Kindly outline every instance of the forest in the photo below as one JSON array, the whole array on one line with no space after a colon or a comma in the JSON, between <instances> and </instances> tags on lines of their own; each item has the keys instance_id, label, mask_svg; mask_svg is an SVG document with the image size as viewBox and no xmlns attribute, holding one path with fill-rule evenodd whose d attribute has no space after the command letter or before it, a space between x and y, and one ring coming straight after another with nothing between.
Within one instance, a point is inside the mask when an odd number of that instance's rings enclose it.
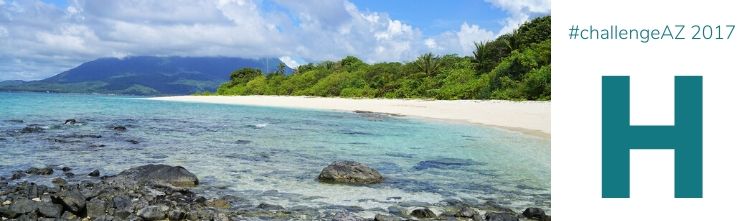
<instances>
[{"instance_id":1,"label":"forest","mask_svg":"<svg viewBox=\"0 0 748 221\"><path fill-rule=\"evenodd\" d=\"M369 64L354 56L348 56L339 61L327 61L299 66L293 73L287 73L283 63L279 64L276 72L263 74L259 69L243 68L230 73L230 80L219 87L215 94L220 95L276 95L375 98L411 98L451 100L462 99L541 100L551 100L551 20L550 16L536 18L523 24L511 33L504 34L491 41L474 43L475 48L471 56L445 55L441 56L430 53L423 54L413 61L405 62L388 62Z\"/></svg>"}]
</instances>

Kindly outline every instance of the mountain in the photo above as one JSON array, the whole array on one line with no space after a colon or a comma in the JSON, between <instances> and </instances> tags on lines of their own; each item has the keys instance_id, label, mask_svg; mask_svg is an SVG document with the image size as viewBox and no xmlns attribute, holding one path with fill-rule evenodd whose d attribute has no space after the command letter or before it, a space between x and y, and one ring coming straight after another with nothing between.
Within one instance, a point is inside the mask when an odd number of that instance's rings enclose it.
<instances>
[{"instance_id":1,"label":"mountain","mask_svg":"<svg viewBox=\"0 0 748 221\"><path fill-rule=\"evenodd\" d=\"M230 73L235 70L246 67L255 68L268 72L275 72L281 62L278 58L251 59L224 57L170 57L136 56L121 58L103 58L84 63L74 68L43 80L26 82L12 81L0 82L0 91L19 91L91 93L142 95L173 95L190 94L202 91L214 91L221 83L229 80ZM285 73L290 73L294 70L288 69Z\"/></svg>"}]
</instances>

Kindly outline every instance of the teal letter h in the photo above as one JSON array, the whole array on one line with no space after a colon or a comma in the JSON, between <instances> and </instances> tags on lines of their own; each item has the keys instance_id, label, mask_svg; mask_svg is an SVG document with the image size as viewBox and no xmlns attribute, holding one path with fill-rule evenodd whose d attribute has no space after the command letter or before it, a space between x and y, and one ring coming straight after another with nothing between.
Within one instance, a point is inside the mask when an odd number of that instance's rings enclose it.
<instances>
[{"instance_id":1,"label":"teal letter h","mask_svg":"<svg viewBox=\"0 0 748 221\"><path fill-rule=\"evenodd\" d=\"M702 198L702 193L702 103L702 76L676 76L674 86L674 125L642 126L630 126L630 85L628 76L603 76L602 83L602 198L628 198L630 190L630 159L629 150L634 149L674 149L674 194L676 198Z\"/></svg>"}]
</instances>

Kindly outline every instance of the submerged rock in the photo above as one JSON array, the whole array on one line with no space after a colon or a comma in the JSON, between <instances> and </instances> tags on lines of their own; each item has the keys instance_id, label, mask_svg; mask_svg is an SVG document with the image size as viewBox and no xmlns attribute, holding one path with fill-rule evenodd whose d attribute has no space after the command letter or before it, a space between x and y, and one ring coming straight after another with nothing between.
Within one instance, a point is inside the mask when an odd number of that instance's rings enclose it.
<instances>
[{"instance_id":1,"label":"submerged rock","mask_svg":"<svg viewBox=\"0 0 748 221\"><path fill-rule=\"evenodd\" d=\"M322 170L318 177L319 181L327 183L361 184L372 184L382 182L384 178L379 172L363 164L352 161L339 161L328 166Z\"/></svg>"},{"instance_id":2,"label":"submerged rock","mask_svg":"<svg viewBox=\"0 0 748 221\"><path fill-rule=\"evenodd\" d=\"M28 174L33 175L51 175L53 172L53 168L49 167L40 168L32 167L24 171Z\"/></svg>"},{"instance_id":3,"label":"submerged rock","mask_svg":"<svg viewBox=\"0 0 748 221\"><path fill-rule=\"evenodd\" d=\"M68 183L63 179L58 177L56 178L54 178L51 182L56 185L59 186L63 186Z\"/></svg>"},{"instance_id":4,"label":"submerged rock","mask_svg":"<svg viewBox=\"0 0 748 221\"><path fill-rule=\"evenodd\" d=\"M435 218L437 217L435 213L429 209L427 208L419 208L421 209L416 209L411 212L410 215L417 218Z\"/></svg>"},{"instance_id":5,"label":"submerged rock","mask_svg":"<svg viewBox=\"0 0 748 221\"><path fill-rule=\"evenodd\" d=\"M180 188L196 187L199 183L198 178L193 174L181 166L173 166L148 164L150 165L141 166L125 170L115 177L115 181L127 183L129 182L150 183L158 185Z\"/></svg>"},{"instance_id":6,"label":"submerged rock","mask_svg":"<svg viewBox=\"0 0 748 221\"><path fill-rule=\"evenodd\" d=\"M447 158L443 158L439 159L421 161L413 168L417 170L434 169L455 169L459 168L479 164L472 160L467 159Z\"/></svg>"},{"instance_id":7,"label":"submerged rock","mask_svg":"<svg viewBox=\"0 0 748 221\"><path fill-rule=\"evenodd\" d=\"M117 125L119 126L115 126L111 128L116 131L121 132L127 131L127 128L125 126Z\"/></svg>"},{"instance_id":8,"label":"submerged rock","mask_svg":"<svg viewBox=\"0 0 748 221\"><path fill-rule=\"evenodd\" d=\"M13 180L17 180L22 178L26 176L26 174L22 171L14 171L13 174L12 174L10 179Z\"/></svg>"},{"instance_id":9,"label":"submerged rock","mask_svg":"<svg viewBox=\"0 0 748 221\"><path fill-rule=\"evenodd\" d=\"M43 132L44 130L44 128L39 125L30 125L26 127L24 127L21 131L21 133L36 133Z\"/></svg>"},{"instance_id":10,"label":"submerged rock","mask_svg":"<svg viewBox=\"0 0 748 221\"><path fill-rule=\"evenodd\" d=\"M262 203L257 206L258 209L269 210L284 210L284 207L283 207L279 205L270 204L266 203Z\"/></svg>"}]
</instances>

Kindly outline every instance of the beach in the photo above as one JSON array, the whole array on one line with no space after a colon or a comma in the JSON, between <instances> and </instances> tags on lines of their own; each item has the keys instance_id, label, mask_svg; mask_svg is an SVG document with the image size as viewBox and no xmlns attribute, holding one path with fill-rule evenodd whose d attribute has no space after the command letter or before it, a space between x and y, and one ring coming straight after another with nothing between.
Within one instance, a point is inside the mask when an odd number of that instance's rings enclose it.
<instances>
[{"instance_id":1,"label":"beach","mask_svg":"<svg viewBox=\"0 0 748 221\"><path fill-rule=\"evenodd\" d=\"M332 110L339 111L364 111L452 121L460 121L508 129L546 138L550 138L551 131L550 118L551 103L534 101L472 100L427 100L405 99L367 99L333 98L298 96L173 96L171 97L162 97L148 98L152 100L187 102L262 106L292 108Z\"/></svg>"},{"instance_id":2,"label":"beach","mask_svg":"<svg viewBox=\"0 0 748 221\"><path fill-rule=\"evenodd\" d=\"M180 97L166 98L177 102L121 96L41 93L0 93L0 108L5 112L0 118L0 200L0 217L23 219L39 216L37 212L20 209L30 204L44 210L43 216L77 218L114 216L116 220L130 220L139 217L208 220L333 220L337 216L355 216L361 219L400 220L427 217L431 220L473 216L485 221L494 216L519 217L545 217L550 214L550 140L506 129L514 122L519 131L542 131L529 122L535 118L526 113L549 107L549 102L391 100L253 96L249 97ZM343 171L367 171L353 178L340 177ZM167 171L161 182L149 183L157 171ZM3 207L16 209L11 213L3 214ZM107 192L99 197L85 194ZM175 185L175 189L164 188L164 184ZM182 178L171 181L172 174ZM70 191L58 192L60 186ZM75 201L58 200L75 197Z\"/></svg>"}]
</instances>

